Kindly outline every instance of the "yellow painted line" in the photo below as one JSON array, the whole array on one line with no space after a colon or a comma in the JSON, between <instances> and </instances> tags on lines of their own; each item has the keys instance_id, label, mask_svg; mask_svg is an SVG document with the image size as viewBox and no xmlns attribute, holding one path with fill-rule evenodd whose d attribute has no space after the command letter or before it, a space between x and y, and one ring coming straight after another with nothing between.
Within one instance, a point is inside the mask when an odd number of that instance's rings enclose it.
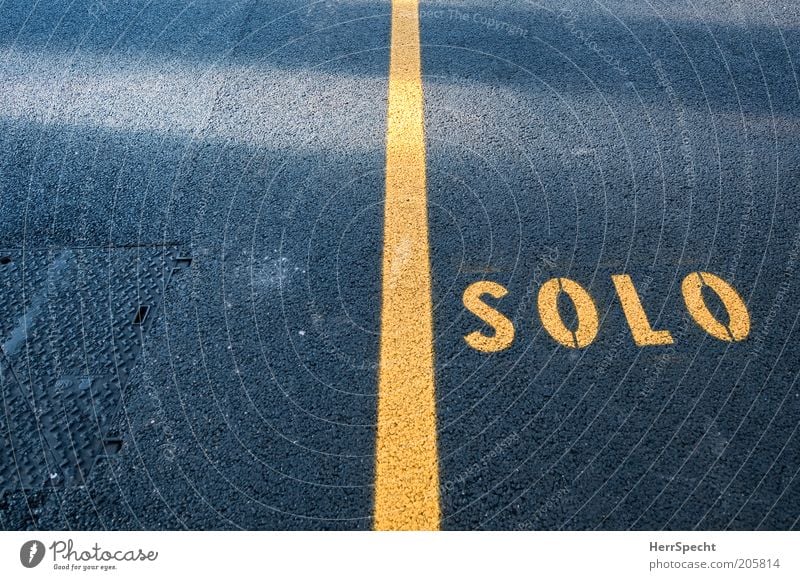
<instances>
[{"instance_id":1,"label":"yellow painted line","mask_svg":"<svg viewBox=\"0 0 800 580\"><path fill-rule=\"evenodd\" d=\"M374 520L376 530L436 530L440 524L431 284L423 111L423 97L420 64L419 13L418 0L392 0L390 65L386 149L386 168L382 295Z\"/></svg>"}]
</instances>

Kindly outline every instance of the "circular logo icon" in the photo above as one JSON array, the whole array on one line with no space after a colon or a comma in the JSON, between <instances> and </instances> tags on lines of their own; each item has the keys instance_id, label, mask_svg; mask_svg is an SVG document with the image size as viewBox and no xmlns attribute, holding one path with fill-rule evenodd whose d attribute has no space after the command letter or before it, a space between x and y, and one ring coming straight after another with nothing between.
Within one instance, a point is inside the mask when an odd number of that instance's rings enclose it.
<instances>
[{"instance_id":1,"label":"circular logo icon","mask_svg":"<svg viewBox=\"0 0 800 580\"><path fill-rule=\"evenodd\" d=\"M23 566L27 568L33 568L40 564L45 555L45 547L43 543L37 540L29 540L23 544L20 550L20 560Z\"/></svg>"}]
</instances>

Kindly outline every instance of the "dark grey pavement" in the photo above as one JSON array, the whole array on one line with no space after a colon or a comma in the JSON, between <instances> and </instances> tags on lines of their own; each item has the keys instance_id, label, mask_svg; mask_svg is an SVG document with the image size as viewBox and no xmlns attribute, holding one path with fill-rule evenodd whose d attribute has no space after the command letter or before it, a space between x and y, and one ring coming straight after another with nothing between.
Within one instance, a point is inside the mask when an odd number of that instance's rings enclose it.
<instances>
[{"instance_id":1,"label":"dark grey pavement","mask_svg":"<svg viewBox=\"0 0 800 580\"><path fill-rule=\"evenodd\" d=\"M372 520L390 3L371 0L275 1L5 1L0 1L0 274L3 409L0 482L0 529L97 529L370 529ZM800 524L800 351L800 263L800 6L760 1L462 2L422 2L421 28L429 191L443 529L797 529ZM585 350L561 348L543 331L536 308L537 287L551 277L571 277L591 291L602 317L598 339ZM748 304L753 330L743 343L720 343L687 318L680 281L693 271L710 271L734 284ZM469 349L462 336L482 326L461 304L462 291L478 279L502 283L510 293L495 305L515 322L516 339L509 350L489 355ZM671 330L675 345L639 348L633 343L609 276L630 273L655 327Z\"/></svg>"}]
</instances>

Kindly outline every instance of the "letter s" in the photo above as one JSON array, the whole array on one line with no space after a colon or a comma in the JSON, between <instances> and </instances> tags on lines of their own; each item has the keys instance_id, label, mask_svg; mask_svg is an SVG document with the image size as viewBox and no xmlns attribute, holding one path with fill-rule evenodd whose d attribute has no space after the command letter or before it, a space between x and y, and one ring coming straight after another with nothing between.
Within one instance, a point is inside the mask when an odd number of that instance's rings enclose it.
<instances>
[{"instance_id":1,"label":"letter s","mask_svg":"<svg viewBox=\"0 0 800 580\"><path fill-rule=\"evenodd\" d=\"M508 292L502 285L489 281L481 281L471 284L463 293L463 304L469 311L494 329L494 336L486 336L477 330L463 337L468 345L478 351L492 353L501 351L509 347L514 340L515 330L512 322L501 313L481 300L482 296L486 294L498 299L504 297Z\"/></svg>"}]
</instances>

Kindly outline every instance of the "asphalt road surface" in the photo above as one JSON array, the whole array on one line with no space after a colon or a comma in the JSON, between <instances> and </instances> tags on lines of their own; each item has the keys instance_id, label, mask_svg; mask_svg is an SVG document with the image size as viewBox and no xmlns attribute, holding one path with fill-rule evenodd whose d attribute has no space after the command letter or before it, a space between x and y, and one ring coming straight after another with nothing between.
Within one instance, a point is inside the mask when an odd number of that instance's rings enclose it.
<instances>
[{"instance_id":1,"label":"asphalt road surface","mask_svg":"<svg viewBox=\"0 0 800 580\"><path fill-rule=\"evenodd\" d=\"M242 0L0 0L0 380L3 414L0 425L0 529L332 529L411 528L532 530L579 529L798 529L800 525L800 280L800 7L791 1L739 0L608 0L510 1ZM475 282L494 282L502 291L471 304L463 295ZM464 338L472 334L493 343L481 350ZM652 344L638 344L633 334L645 328ZM611 276L630 275L626 294Z\"/></svg>"}]
</instances>

